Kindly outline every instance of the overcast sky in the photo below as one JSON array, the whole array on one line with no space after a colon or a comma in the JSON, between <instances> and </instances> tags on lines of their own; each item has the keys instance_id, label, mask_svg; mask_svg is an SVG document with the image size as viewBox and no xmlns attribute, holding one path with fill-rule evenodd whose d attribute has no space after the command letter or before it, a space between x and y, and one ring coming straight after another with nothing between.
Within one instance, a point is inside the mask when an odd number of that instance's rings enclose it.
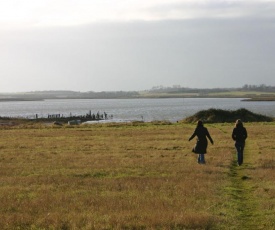
<instances>
[{"instance_id":1,"label":"overcast sky","mask_svg":"<svg viewBox=\"0 0 275 230\"><path fill-rule=\"evenodd\" d=\"M126 91L150 89L154 86L170 86L177 85L194 88L241 87L246 84L255 85L263 84L275 86L275 0L0 0L0 92L19 92L41 90L107 91Z\"/></svg>"}]
</instances>

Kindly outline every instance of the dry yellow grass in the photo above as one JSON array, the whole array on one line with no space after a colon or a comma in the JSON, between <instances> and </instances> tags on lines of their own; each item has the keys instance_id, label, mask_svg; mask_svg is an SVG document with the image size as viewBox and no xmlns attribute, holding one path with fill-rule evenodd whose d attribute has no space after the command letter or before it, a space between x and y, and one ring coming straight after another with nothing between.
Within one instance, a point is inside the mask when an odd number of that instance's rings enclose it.
<instances>
[{"instance_id":1,"label":"dry yellow grass","mask_svg":"<svg viewBox=\"0 0 275 230\"><path fill-rule=\"evenodd\" d=\"M0 216L0 229L242 229L241 226L270 229L275 228L274 216L275 200L274 173L275 165L273 155L275 146L273 142L275 128L274 123L259 123L247 124L249 138L245 151L244 166L238 168L234 163L235 155L234 144L231 138L232 124L218 124L206 125L215 141L214 145L208 145L207 165L197 165L196 156L191 152L194 142L187 141L196 126L189 124L144 124L118 124L56 127L52 126L34 125L0 128Z\"/></svg>"}]
</instances>

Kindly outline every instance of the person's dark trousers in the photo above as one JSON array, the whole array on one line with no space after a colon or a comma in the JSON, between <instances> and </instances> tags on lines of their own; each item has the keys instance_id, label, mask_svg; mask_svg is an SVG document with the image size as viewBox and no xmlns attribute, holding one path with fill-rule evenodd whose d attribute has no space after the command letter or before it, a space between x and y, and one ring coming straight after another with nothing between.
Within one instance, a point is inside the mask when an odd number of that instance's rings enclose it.
<instances>
[{"instance_id":1,"label":"person's dark trousers","mask_svg":"<svg viewBox=\"0 0 275 230\"><path fill-rule=\"evenodd\" d=\"M198 163L201 164L205 164L206 163L205 160L204 154L198 154Z\"/></svg>"},{"instance_id":2,"label":"person's dark trousers","mask_svg":"<svg viewBox=\"0 0 275 230\"><path fill-rule=\"evenodd\" d=\"M236 141L235 145L237 152L237 162L239 166L242 165L243 161L243 154L245 143L237 142Z\"/></svg>"}]
</instances>

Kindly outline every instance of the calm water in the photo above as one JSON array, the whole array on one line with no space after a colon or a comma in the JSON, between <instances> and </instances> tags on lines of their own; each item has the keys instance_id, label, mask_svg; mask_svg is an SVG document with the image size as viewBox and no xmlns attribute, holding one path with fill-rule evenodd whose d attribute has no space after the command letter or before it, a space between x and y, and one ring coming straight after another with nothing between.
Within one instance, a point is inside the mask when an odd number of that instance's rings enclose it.
<instances>
[{"instance_id":1,"label":"calm water","mask_svg":"<svg viewBox=\"0 0 275 230\"><path fill-rule=\"evenodd\" d=\"M68 99L22 102L0 102L0 116L17 117L23 117L34 118L36 113L40 117L46 117L50 114L60 114L65 116L74 115L84 115L90 112L95 113L99 112L101 113L106 112L109 116L113 115L114 121L119 120L143 120L147 121L158 120L168 120L173 122L180 120L201 110L213 108L228 110L235 110L241 108L245 108L253 112L275 117L275 102L244 102L240 99L224 98L220 99L206 98L176 98L168 99Z\"/></svg>"}]
</instances>

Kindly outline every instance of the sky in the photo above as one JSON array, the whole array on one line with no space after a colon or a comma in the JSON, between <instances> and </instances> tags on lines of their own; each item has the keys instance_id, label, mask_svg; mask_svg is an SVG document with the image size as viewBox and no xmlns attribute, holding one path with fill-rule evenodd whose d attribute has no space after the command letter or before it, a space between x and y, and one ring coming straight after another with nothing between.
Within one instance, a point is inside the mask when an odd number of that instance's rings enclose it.
<instances>
[{"instance_id":1,"label":"sky","mask_svg":"<svg viewBox=\"0 0 275 230\"><path fill-rule=\"evenodd\" d=\"M171 87L175 85L192 88L222 88L241 87L245 85L275 85L275 0L0 0L0 92L22 92L46 90L69 90L85 92L90 91L133 91L146 90L156 86Z\"/></svg>"}]
</instances>

